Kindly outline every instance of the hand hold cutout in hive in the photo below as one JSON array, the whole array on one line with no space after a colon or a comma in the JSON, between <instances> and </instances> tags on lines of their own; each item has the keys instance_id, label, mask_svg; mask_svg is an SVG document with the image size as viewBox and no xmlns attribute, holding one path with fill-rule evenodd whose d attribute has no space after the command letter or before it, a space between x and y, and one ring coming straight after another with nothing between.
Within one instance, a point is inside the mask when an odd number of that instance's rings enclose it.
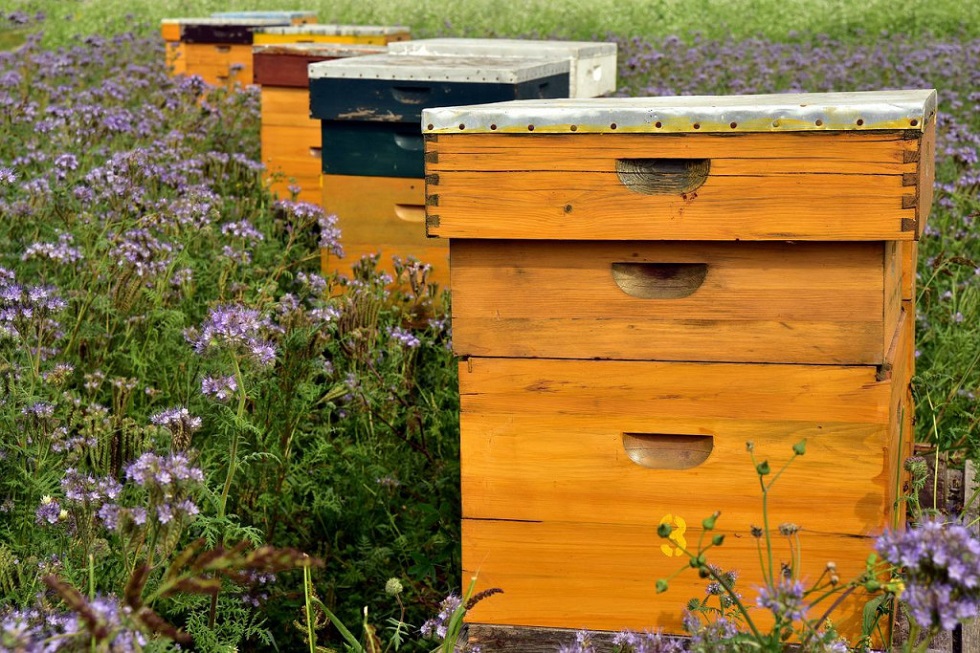
<instances>
[{"instance_id":1,"label":"hand hold cutout in hive","mask_svg":"<svg viewBox=\"0 0 980 653\"><path fill-rule=\"evenodd\" d=\"M710 170L710 159L668 159L645 158L641 159L616 159L616 171L621 183L634 192L649 195L679 195L692 192L705 183Z\"/></svg>"},{"instance_id":2,"label":"hand hold cutout in hive","mask_svg":"<svg viewBox=\"0 0 980 653\"><path fill-rule=\"evenodd\" d=\"M623 447L631 461L638 465L652 469L664 469L679 470L693 468L703 463L711 454L713 447L713 435L698 435L659 433L638 433L624 432L622 436Z\"/></svg>"},{"instance_id":3,"label":"hand hold cutout in hive","mask_svg":"<svg viewBox=\"0 0 980 653\"><path fill-rule=\"evenodd\" d=\"M708 265L700 263L658 263L614 262L611 266L612 277L619 288L628 295L644 299L673 299L686 297L694 293L703 283L707 274Z\"/></svg>"}]
</instances>

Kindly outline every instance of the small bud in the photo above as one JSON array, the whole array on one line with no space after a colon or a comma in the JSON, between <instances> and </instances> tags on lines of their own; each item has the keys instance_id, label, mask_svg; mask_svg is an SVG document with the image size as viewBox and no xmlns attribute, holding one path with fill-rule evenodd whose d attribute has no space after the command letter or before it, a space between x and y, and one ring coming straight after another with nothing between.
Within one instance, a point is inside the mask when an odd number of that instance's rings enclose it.
<instances>
[{"instance_id":1,"label":"small bud","mask_svg":"<svg viewBox=\"0 0 980 653\"><path fill-rule=\"evenodd\" d=\"M707 518L704 519L702 523L703 528L708 531L714 529L716 521L721 512L716 512Z\"/></svg>"},{"instance_id":2,"label":"small bud","mask_svg":"<svg viewBox=\"0 0 980 653\"><path fill-rule=\"evenodd\" d=\"M828 561L826 565L826 569L831 572L836 570L837 566L835 562L831 561Z\"/></svg>"},{"instance_id":3,"label":"small bud","mask_svg":"<svg viewBox=\"0 0 980 653\"><path fill-rule=\"evenodd\" d=\"M669 586L667 580L663 579L658 579L656 582L656 593L663 593L667 591Z\"/></svg>"},{"instance_id":4,"label":"small bud","mask_svg":"<svg viewBox=\"0 0 980 653\"><path fill-rule=\"evenodd\" d=\"M770 472L770 467L767 461L763 461L756 466L756 471L759 476L767 476Z\"/></svg>"},{"instance_id":5,"label":"small bud","mask_svg":"<svg viewBox=\"0 0 980 653\"><path fill-rule=\"evenodd\" d=\"M805 454L806 441L805 439L793 445L793 452L797 455L801 456Z\"/></svg>"},{"instance_id":6,"label":"small bud","mask_svg":"<svg viewBox=\"0 0 980 653\"><path fill-rule=\"evenodd\" d=\"M669 523L664 522L664 523L659 524L657 531L658 536L662 538L669 538L673 529Z\"/></svg>"},{"instance_id":7,"label":"small bud","mask_svg":"<svg viewBox=\"0 0 980 653\"><path fill-rule=\"evenodd\" d=\"M750 528L750 532L752 536L758 539L763 536L763 528L753 525Z\"/></svg>"},{"instance_id":8,"label":"small bud","mask_svg":"<svg viewBox=\"0 0 980 653\"><path fill-rule=\"evenodd\" d=\"M705 566L700 566L698 569L698 573L699 577L703 579L708 578L710 574L709 569Z\"/></svg>"},{"instance_id":9,"label":"small bud","mask_svg":"<svg viewBox=\"0 0 980 653\"><path fill-rule=\"evenodd\" d=\"M64 521L68 519L69 515L67 509L60 509L58 517L59 521Z\"/></svg>"},{"instance_id":10,"label":"small bud","mask_svg":"<svg viewBox=\"0 0 980 653\"><path fill-rule=\"evenodd\" d=\"M779 525L778 529L781 535L789 537L798 533L800 529L798 525L791 523L785 523Z\"/></svg>"},{"instance_id":11,"label":"small bud","mask_svg":"<svg viewBox=\"0 0 980 653\"><path fill-rule=\"evenodd\" d=\"M396 596L403 591L403 586L400 580L393 577L388 579L385 585L385 593L390 596Z\"/></svg>"},{"instance_id":12,"label":"small bud","mask_svg":"<svg viewBox=\"0 0 980 653\"><path fill-rule=\"evenodd\" d=\"M865 584L865 589L870 592L874 592L881 588L881 583L876 580L868 580Z\"/></svg>"},{"instance_id":13,"label":"small bud","mask_svg":"<svg viewBox=\"0 0 980 653\"><path fill-rule=\"evenodd\" d=\"M832 586L835 586L839 584L840 580L839 576L835 573L832 573L829 578L829 581Z\"/></svg>"},{"instance_id":14,"label":"small bud","mask_svg":"<svg viewBox=\"0 0 980 653\"><path fill-rule=\"evenodd\" d=\"M725 537L723 534L717 534L712 537L712 545L718 546L722 545Z\"/></svg>"},{"instance_id":15,"label":"small bud","mask_svg":"<svg viewBox=\"0 0 980 653\"><path fill-rule=\"evenodd\" d=\"M747 452L751 453L754 452L754 442L752 441L747 441L746 444L746 448Z\"/></svg>"}]
</instances>

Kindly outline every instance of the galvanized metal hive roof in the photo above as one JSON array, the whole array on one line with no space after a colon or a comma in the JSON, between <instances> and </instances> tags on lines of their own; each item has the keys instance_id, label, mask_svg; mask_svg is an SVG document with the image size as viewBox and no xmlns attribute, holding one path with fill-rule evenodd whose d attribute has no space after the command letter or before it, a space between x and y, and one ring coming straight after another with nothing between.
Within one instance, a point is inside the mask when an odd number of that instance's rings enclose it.
<instances>
[{"instance_id":1,"label":"galvanized metal hive roof","mask_svg":"<svg viewBox=\"0 0 980 653\"><path fill-rule=\"evenodd\" d=\"M575 41L560 41L521 39L502 39L490 38L486 39L466 38L435 38L410 40L389 44L389 51L393 54L441 55L450 54L493 54L497 56L567 56L575 58L591 57L601 55L615 55L617 51L616 43Z\"/></svg>"},{"instance_id":2,"label":"galvanized metal hive roof","mask_svg":"<svg viewBox=\"0 0 980 653\"><path fill-rule=\"evenodd\" d=\"M253 45L253 54L323 56L336 57L360 56L385 52L385 46L381 45L358 44L323 42L318 43L282 43Z\"/></svg>"},{"instance_id":3,"label":"galvanized metal hive roof","mask_svg":"<svg viewBox=\"0 0 980 653\"><path fill-rule=\"evenodd\" d=\"M484 56L430 56L401 54L395 55L381 54L315 63L309 66L309 79L332 78L437 81L483 83L518 83L555 75L567 75L571 65L567 58L553 59Z\"/></svg>"},{"instance_id":4,"label":"galvanized metal hive roof","mask_svg":"<svg viewBox=\"0 0 980 653\"><path fill-rule=\"evenodd\" d=\"M422 112L423 133L567 133L571 132L588 133L642 132L647 133L716 133L859 130L923 130L936 113L936 90L899 90L864 92L796 94L559 99L549 100L518 100L480 105L428 108Z\"/></svg>"},{"instance_id":5,"label":"galvanized metal hive roof","mask_svg":"<svg viewBox=\"0 0 980 653\"><path fill-rule=\"evenodd\" d=\"M355 25L333 24L308 24L306 25L294 25L283 27L273 27L261 30L265 34L289 35L293 36L312 35L345 36L367 36L400 34L409 31L409 27L399 26Z\"/></svg>"}]
</instances>

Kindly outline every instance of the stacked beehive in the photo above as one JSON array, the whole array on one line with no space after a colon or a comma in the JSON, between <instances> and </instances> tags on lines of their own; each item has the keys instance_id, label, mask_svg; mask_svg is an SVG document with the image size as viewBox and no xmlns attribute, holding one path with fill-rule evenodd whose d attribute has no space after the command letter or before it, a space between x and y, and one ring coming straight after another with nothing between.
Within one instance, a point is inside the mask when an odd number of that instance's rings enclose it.
<instances>
[{"instance_id":1,"label":"stacked beehive","mask_svg":"<svg viewBox=\"0 0 980 653\"><path fill-rule=\"evenodd\" d=\"M444 242L426 240L422 222L424 217L423 144L419 124L422 108L530 98L563 98L573 94L596 95L615 89L616 48L614 44L475 39L441 39L389 43L389 54L312 65L310 69L311 113L321 121L323 149L322 186L324 208L339 217L346 257L342 262L323 258L324 272L347 272L363 255L380 253L381 268L391 270L391 256L414 257L434 266L430 279L446 286L448 282L448 249ZM578 83L580 73L592 82Z\"/></svg>"},{"instance_id":2,"label":"stacked beehive","mask_svg":"<svg viewBox=\"0 0 980 653\"><path fill-rule=\"evenodd\" d=\"M287 15L276 18L180 18L164 19L161 23L161 33L166 45L167 62L175 74L199 75L210 85L230 87L249 84L253 80L252 61L253 34L258 28L289 25L292 19Z\"/></svg>"},{"instance_id":3,"label":"stacked beehive","mask_svg":"<svg viewBox=\"0 0 980 653\"><path fill-rule=\"evenodd\" d=\"M309 115L309 85L307 73L309 63L347 57L385 52L385 46L331 43L326 42L267 45L256 45L253 50L254 82L260 86L261 102L261 152L271 190L284 198L292 197L292 191L298 188L296 199L316 204L321 203L321 144L320 123Z\"/></svg>"},{"instance_id":4,"label":"stacked beehive","mask_svg":"<svg viewBox=\"0 0 980 653\"><path fill-rule=\"evenodd\" d=\"M469 615L475 642L502 625L602 629L659 627L678 633L687 600L705 593L697 573L681 574L664 595L654 592L655 579L673 575L703 536L702 519L719 509L718 529L731 535L708 559L740 574L738 585L746 595L763 582L751 526L763 523L758 479L745 451L747 440L777 468L799 440L807 439L807 454L785 474L769 499L769 524L793 522L803 526L800 577L812 583L832 560L845 580L862 573L876 533L902 520L902 459L910 453L914 251L931 205L936 96L934 90L873 93L512 102L425 110L427 230L451 243L453 345L460 361L464 578L475 574L479 588L500 587L505 592L480 603ZM834 612L833 624L850 637L860 634L864 596L856 591ZM673 542L656 537L661 522L674 525ZM777 561L793 562L777 533Z\"/></svg>"}]
</instances>

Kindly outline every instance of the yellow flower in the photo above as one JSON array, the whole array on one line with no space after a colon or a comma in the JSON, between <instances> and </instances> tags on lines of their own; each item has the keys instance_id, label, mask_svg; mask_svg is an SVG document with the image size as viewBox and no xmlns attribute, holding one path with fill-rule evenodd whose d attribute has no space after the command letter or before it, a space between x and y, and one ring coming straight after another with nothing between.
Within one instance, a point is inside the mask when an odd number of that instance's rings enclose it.
<instances>
[{"instance_id":1,"label":"yellow flower","mask_svg":"<svg viewBox=\"0 0 980 653\"><path fill-rule=\"evenodd\" d=\"M678 557L684 555L684 550L687 546L686 539L684 535L686 531L686 522L682 517L674 515L668 513L660 520L660 524L667 524L671 526L671 532L668 538L675 546L664 543L660 548L663 554L668 557Z\"/></svg>"}]
</instances>

